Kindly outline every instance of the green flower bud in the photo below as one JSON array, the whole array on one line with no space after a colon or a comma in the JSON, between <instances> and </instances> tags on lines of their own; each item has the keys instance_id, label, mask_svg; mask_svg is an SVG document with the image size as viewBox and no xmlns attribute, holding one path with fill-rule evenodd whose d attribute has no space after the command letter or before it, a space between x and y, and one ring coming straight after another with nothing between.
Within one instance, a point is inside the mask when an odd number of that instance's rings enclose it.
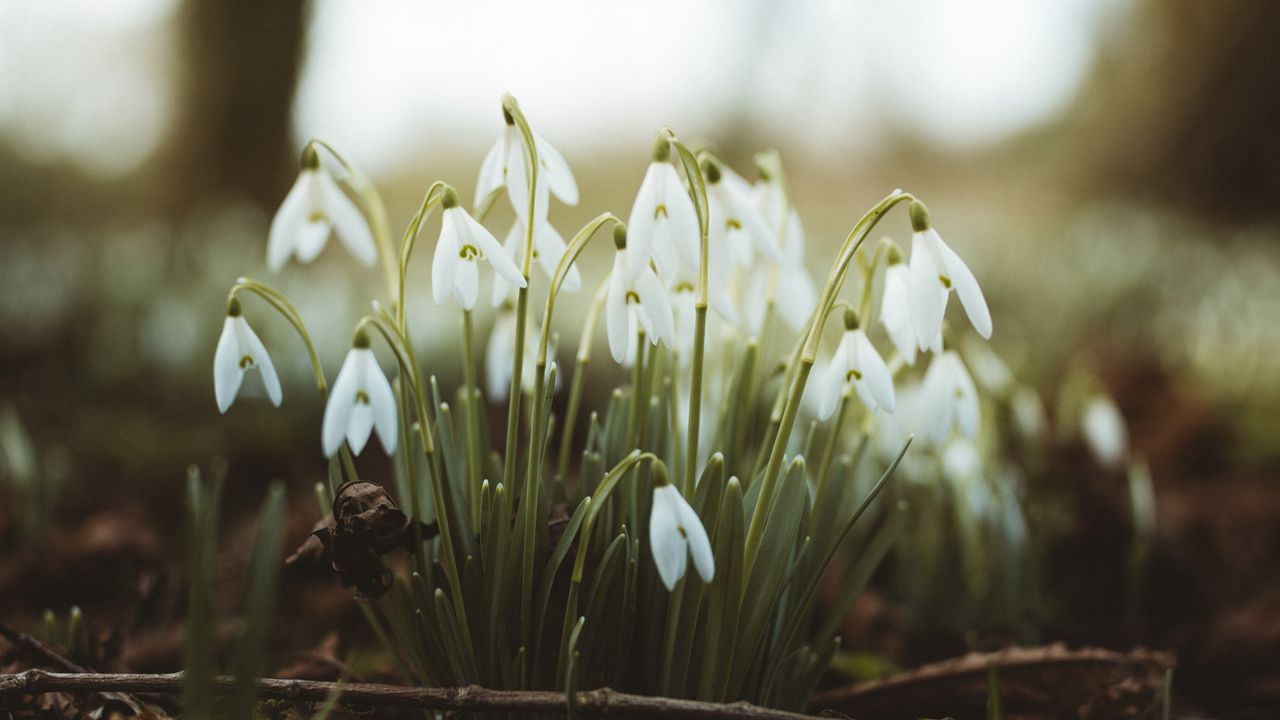
<instances>
[{"instance_id":1,"label":"green flower bud","mask_svg":"<svg viewBox=\"0 0 1280 720\"><path fill-rule=\"evenodd\" d=\"M850 308L845 309L843 318L845 327L847 331L857 330L859 327L859 321L856 313Z\"/></svg>"},{"instance_id":2,"label":"green flower bud","mask_svg":"<svg viewBox=\"0 0 1280 720\"><path fill-rule=\"evenodd\" d=\"M652 160L655 162L666 162L670 156L670 142L665 134L659 133L656 137L653 145L652 154Z\"/></svg>"},{"instance_id":3,"label":"green flower bud","mask_svg":"<svg viewBox=\"0 0 1280 720\"><path fill-rule=\"evenodd\" d=\"M446 210L459 206L459 199L456 190L451 187L447 186L444 190L441 202L442 207Z\"/></svg>"},{"instance_id":4,"label":"green flower bud","mask_svg":"<svg viewBox=\"0 0 1280 720\"><path fill-rule=\"evenodd\" d=\"M654 462L651 466L651 476L654 487L663 487L669 484L669 478L667 470L664 463Z\"/></svg>"},{"instance_id":5,"label":"green flower bud","mask_svg":"<svg viewBox=\"0 0 1280 720\"><path fill-rule=\"evenodd\" d=\"M619 223L614 226L613 233L614 242L617 249L620 251L626 249L627 239L627 230L625 224Z\"/></svg>"},{"instance_id":6,"label":"green flower bud","mask_svg":"<svg viewBox=\"0 0 1280 720\"><path fill-rule=\"evenodd\" d=\"M242 315L242 309L240 301L236 297L232 297L228 302L227 307L227 315L231 317L238 317Z\"/></svg>"},{"instance_id":7,"label":"green flower bud","mask_svg":"<svg viewBox=\"0 0 1280 720\"><path fill-rule=\"evenodd\" d=\"M352 342L353 348L360 349L370 349L371 343L370 339L363 327L356 332Z\"/></svg>"},{"instance_id":8,"label":"green flower bud","mask_svg":"<svg viewBox=\"0 0 1280 720\"><path fill-rule=\"evenodd\" d=\"M301 166L303 170L316 170L320 168L321 164L319 154L315 146L309 143L303 150L301 161Z\"/></svg>"},{"instance_id":9,"label":"green flower bud","mask_svg":"<svg viewBox=\"0 0 1280 720\"><path fill-rule=\"evenodd\" d=\"M930 229L931 225L930 217L927 208L922 202L917 199L913 199L909 206L909 214L913 232L922 232Z\"/></svg>"},{"instance_id":10,"label":"green flower bud","mask_svg":"<svg viewBox=\"0 0 1280 720\"><path fill-rule=\"evenodd\" d=\"M722 176L722 172L720 164L717 160L711 157L704 157L701 162L701 168L705 178L708 183L715 184L719 182Z\"/></svg>"}]
</instances>

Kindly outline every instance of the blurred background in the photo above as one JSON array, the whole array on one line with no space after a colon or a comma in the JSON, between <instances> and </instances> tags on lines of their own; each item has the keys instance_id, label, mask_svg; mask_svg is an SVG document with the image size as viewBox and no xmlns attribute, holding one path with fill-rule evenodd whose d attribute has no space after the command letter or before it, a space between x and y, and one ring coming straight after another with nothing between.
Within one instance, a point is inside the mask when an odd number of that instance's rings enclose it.
<instances>
[{"instance_id":1,"label":"blurred background","mask_svg":"<svg viewBox=\"0 0 1280 720\"><path fill-rule=\"evenodd\" d=\"M1218 654L1280 667L1280 331L1280 42L1280 5L1249 0L970 0L646 3L552 0L537 3L320 0L19 0L0 4L0 432L4 437L0 614L16 618L74 600L106 617L139 611L138 568L173 564L185 467L228 457L230 486L255 508L267 478L280 477L304 500L325 469L317 443L320 402L311 391L305 355L286 325L258 307L247 310L283 375L288 423L264 401L242 400L223 418L214 405L210 366L228 288L240 274L269 280L297 301L331 369L346 350L350 326L381 281L339 249L270 277L265 268L266 228L297 172L299 151L311 136L329 140L379 185L397 235L432 180L451 181L469 202L480 160L501 128L499 98L511 91L539 132L561 150L578 176L583 202L552 214L565 234L605 209L625 216L643 174L653 133L665 125L713 144L749 178L755 151L780 149L809 239L814 275L863 210L897 186L928 200L937 226L983 281L996 321L993 345L1049 404L1072 375L1092 375L1115 397L1156 483L1157 528L1170 574L1142 640L1208 659ZM418 258L415 334L429 369L451 385L458 369L434 366L433 347L453 348L457 328L429 302L426 259ZM18 513L27 525L51 524L35 555L18 551ZM1060 636L1098 641L1087 622L1106 613L1106 598ZM1280 679L1247 689L1258 697L1280 698ZM900 217L881 227L905 244L908 224ZM1205 685L1234 671L1203 661ZM584 262L604 265L609 253L594 247Z\"/></svg>"}]
</instances>

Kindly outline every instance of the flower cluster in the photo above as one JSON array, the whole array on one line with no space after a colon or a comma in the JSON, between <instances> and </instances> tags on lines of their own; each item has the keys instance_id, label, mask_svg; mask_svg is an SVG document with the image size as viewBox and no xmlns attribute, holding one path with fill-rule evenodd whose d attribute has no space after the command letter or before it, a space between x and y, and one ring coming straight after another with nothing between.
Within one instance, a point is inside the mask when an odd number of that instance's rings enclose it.
<instances>
[{"instance_id":1,"label":"flower cluster","mask_svg":"<svg viewBox=\"0 0 1280 720\"><path fill-rule=\"evenodd\" d=\"M692 150L668 129L658 134L625 223L605 212L566 241L551 219L551 197L570 206L580 202L578 184L562 154L531 128L512 98L504 99L502 133L482 161L470 211L448 183L433 183L396 253L392 251L381 202L368 181L325 144L308 144L299 177L271 224L267 268L278 272L291 255L306 264L316 258L333 232L362 263L383 262L390 300L359 321L347 358L330 388L300 314L284 296L263 283L243 278L231 291L224 331L214 359L215 396L226 413L248 370L258 368L272 402L280 405L280 383L262 344L244 319L238 293L255 293L291 322L309 349L318 389L327 396L320 443L335 478L356 479L354 461L375 430L396 469L400 493L419 514L424 475L440 537L430 542L445 571L441 580L418 552L421 576L439 584L431 616L471 641L466 616L502 605L501 592L516 591L509 632L516 647L538 653L548 607L535 595L535 567L549 562L541 577L552 584L570 545L550 553L546 512L551 496L580 499L569 526L579 539L558 657L564 664L575 624L596 617L576 603L584 571L597 582L643 537L658 581L677 598L688 584L761 583L761 600L735 595L747 620L790 628L785 640L755 633L725 678L708 668L706 695L744 695L745 673L769 660L768 642L795 643L800 623L783 614L807 611L804 602L782 606L766 599L790 582L776 567L787 567L799 514L812 513L834 529L841 504L806 503L810 483L826 498L834 457L856 397L867 429L903 448L915 434L941 452L954 437L978 438L981 414L977 387L943 327L953 289L978 335L989 338L993 323L974 274L934 229L924 203L897 190L856 223L818 286L810 274L804 229L776 153L757 155L758 179L750 182L710 152ZM406 278L417 237L436 209L442 215L429 275L434 302L461 310L463 383L456 408L442 399L434 377L426 380L407 329ZM576 262L596 233L611 224L613 248L608 276L595 280L563 418L551 413L560 378L551 326L557 297L592 283ZM601 317L610 356L630 372L631 382L592 408L583 445L576 430L593 335ZM495 314L483 364L489 402L507 401L505 450L490 447L486 404L475 377L473 315L486 282ZM862 242L884 215L900 202L909 205L910 258L889 239L868 251ZM819 463L807 467L796 423L803 412L817 422L832 422ZM512 222L501 243L486 225L505 195ZM385 340L399 370L391 383L371 348L374 338ZM829 355L820 352L833 314L844 326ZM611 545L604 551L588 549L596 522ZM541 316L528 308L533 287L546 292ZM856 302L840 298L850 274L860 288ZM503 636L478 631L474 639L498 647ZM324 166L321 150L334 157L341 180ZM551 433L559 433L559 458L549 459ZM779 346L788 347L771 375L769 362ZM424 678L455 672L423 665ZM932 356L923 373L914 367L926 353ZM614 493L620 483L647 492ZM889 355L875 347L880 335L888 340ZM817 578L825 565L805 564ZM818 537L821 546L844 536ZM691 562L698 581L685 578Z\"/></svg>"}]
</instances>

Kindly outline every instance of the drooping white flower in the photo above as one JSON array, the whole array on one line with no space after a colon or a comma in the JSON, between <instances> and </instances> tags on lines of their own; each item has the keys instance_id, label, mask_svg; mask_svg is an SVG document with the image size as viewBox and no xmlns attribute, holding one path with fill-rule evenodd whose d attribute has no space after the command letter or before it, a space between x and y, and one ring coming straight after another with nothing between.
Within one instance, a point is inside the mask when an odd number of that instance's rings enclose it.
<instances>
[{"instance_id":1,"label":"drooping white flower","mask_svg":"<svg viewBox=\"0 0 1280 720\"><path fill-rule=\"evenodd\" d=\"M774 234L751 198L751 186L745 179L713 160L707 160L703 165L708 198L710 235L722 237L734 265L748 267L754 262L754 252L759 251L770 261L781 262L784 257L774 240Z\"/></svg>"},{"instance_id":2,"label":"drooping white flower","mask_svg":"<svg viewBox=\"0 0 1280 720\"><path fill-rule=\"evenodd\" d=\"M370 347L368 338L362 330L357 335L329 393L322 422L322 445L325 456L332 457L337 453L344 439L350 445L352 452L358 455L366 445L372 431L376 429L384 450L389 455L394 453L398 439L396 402L389 382L382 372Z\"/></svg>"},{"instance_id":3,"label":"drooping white flower","mask_svg":"<svg viewBox=\"0 0 1280 720\"><path fill-rule=\"evenodd\" d=\"M655 142L652 162L647 169L628 218L628 243L632 274L636 274L652 260L664 281L670 283L676 275L678 263L683 263L685 268L697 270L700 232L695 208L674 166L669 161L670 147L667 138L660 136Z\"/></svg>"},{"instance_id":4,"label":"drooping white flower","mask_svg":"<svg viewBox=\"0 0 1280 720\"><path fill-rule=\"evenodd\" d=\"M1104 467L1114 469L1122 468L1128 451L1128 439L1126 425L1118 407L1109 396L1101 392L1094 392L1084 404L1081 419L1081 430L1085 444L1096 461Z\"/></svg>"},{"instance_id":5,"label":"drooping white flower","mask_svg":"<svg viewBox=\"0 0 1280 720\"><path fill-rule=\"evenodd\" d=\"M533 256L537 266L550 278L554 275L556 268L567 249L567 245L563 238L548 221L535 234L533 239L534 247ZM516 219L501 245L504 251L517 267L522 262L526 231L522 223ZM502 305L512 293L514 286L500 276L496 276L492 287L491 300L494 307ZM560 289L565 292L575 292L581 288L581 275L575 263L570 266Z\"/></svg>"},{"instance_id":6,"label":"drooping white flower","mask_svg":"<svg viewBox=\"0 0 1280 720\"><path fill-rule=\"evenodd\" d=\"M880 312L880 320L894 346L907 365L914 365L917 354L917 340L911 318L910 274L907 265L903 263L895 248L890 248L889 263L884 275L884 288Z\"/></svg>"},{"instance_id":7,"label":"drooping white flower","mask_svg":"<svg viewBox=\"0 0 1280 720\"><path fill-rule=\"evenodd\" d=\"M523 288L526 282L519 269L490 232L458 204L456 193L448 189L441 204L444 208L441 233L434 254L432 268L432 282L433 298L437 304L444 305L452 296L466 310L473 310L478 296L479 278L478 261L485 258L502 278L513 285Z\"/></svg>"},{"instance_id":8,"label":"drooping white flower","mask_svg":"<svg viewBox=\"0 0 1280 720\"><path fill-rule=\"evenodd\" d=\"M675 486L668 483L665 476L655 474L655 485L649 528L649 540L653 557L661 579L668 590L674 590L676 583L685 575L688 557L692 556L695 569L704 582L710 582L714 578L715 564L708 536L697 514Z\"/></svg>"},{"instance_id":9,"label":"drooping white flower","mask_svg":"<svg viewBox=\"0 0 1280 720\"><path fill-rule=\"evenodd\" d=\"M976 439L979 431L980 411L976 387L960 356L953 349L934 356L925 374L921 391L923 432L927 440L936 446L941 446L950 436L954 427L969 438Z\"/></svg>"},{"instance_id":10,"label":"drooping white flower","mask_svg":"<svg viewBox=\"0 0 1280 720\"><path fill-rule=\"evenodd\" d=\"M830 419L838 406L845 383L851 383L860 399L869 410L893 413L896 407L892 378L884 362L864 332L858 325L856 315L851 311L845 311L846 330L828 367L821 388L819 416L821 420Z\"/></svg>"},{"instance_id":11,"label":"drooping white flower","mask_svg":"<svg viewBox=\"0 0 1280 720\"><path fill-rule=\"evenodd\" d=\"M304 154L301 172L273 218L268 236L267 265L272 272L278 272L290 257L296 255L301 262L308 263L315 259L324 248L331 233L336 233L340 240L357 259L366 265L373 265L377 258L377 250L367 221L355 203L340 188L328 170L323 167L315 148L308 147Z\"/></svg>"},{"instance_id":12,"label":"drooping white flower","mask_svg":"<svg viewBox=\"0 0 1280 720\"><path fill-rule=\"evenodd\" d=\"M763 177L752 186L753 199L775 236L779 238L783 259L776 267L760 266L748 279L746 300L747 308L747 326L753 332L759 331L767 303L772 300L778 315L789 328L796 331L802 328L809 319L817 303L817 290L805 264L805 235L799 215L788 203L781 183L774 179ZM770 290L769 282L775 283Z\"/></svg>"},{"instance_id":13,"label":"drooping white flower","mask_svg":"<svg viewBox=\"0 0 1280 720\"><path fill-rule=\"evenodd\" d=\"M265 347L243 317L239 301L233 298L229 303L227 316L215 351L214 364L214 384L216 400L221 413L225 413L236 397L246 373L251 369L257 368L270 401L277 407L282 403L282 390L277 374Z\"/></svg>"},{"instance_id":14,"label":"drooping white flower","mask_svg":"<svg viewBox=\"0 0 1280 720\"><path fill-rule=\"evenodd\" d=\"M504 112L506 122L503 132L484 158L477 181L475 200L481 203L490 193L505 185L513 209L522 222L528 223L529 179L526 174L526 163L523 139L512 117ZM579 193L573 174L563 156L549 143L535 133L534 138L540 169L536 190L534 215L536 227L546 220L550 193L568 205L578 205Z\"/></svg>"},{"instance_id":15,"label":"drooping white flower","mask_svg":"<svg viewBox=\"0 0 1280 720\"><path fill-rule=\"evenodd\" d=\"M951 290L955 290L967 315L976 331L984 338L989 338L992 331L991 317L983 294L974 276L965 263L941 238L931 225L927 209L920 201L914 199L909 207L913 232L910 265L911 317L919 349L940 352L942 348L941 328Z\"/></svg>"},{"instance_id":16,"label":"drooping white flower","mask_svg":"<svg viewBox=\"0 0 1280 720\"><path fill-rule=\"evenodd\" d=\"M615 241L617 248L606 297L605 311L606 331L612 356L618 362L625 361L629 341L641 327L653 344L660 342L670 347L675 347L676 339L671 305L664 287L650 266L646 266L633 277L628 270L630 264L626 249L627 233L625 227L615 225Z\"/></svg>"}]
</instances>

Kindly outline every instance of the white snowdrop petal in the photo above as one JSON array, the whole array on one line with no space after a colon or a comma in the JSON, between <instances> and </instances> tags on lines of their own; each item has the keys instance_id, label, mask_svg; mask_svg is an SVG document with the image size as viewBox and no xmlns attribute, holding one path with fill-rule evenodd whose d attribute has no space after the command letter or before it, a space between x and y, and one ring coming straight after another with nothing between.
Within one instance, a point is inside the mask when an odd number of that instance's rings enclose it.
<instances>
[{"instance_id":1,"label":"white snowdrop petal","mask_svg":"<svg viewBox=\"0 0 1280 720\"><path fill-rule=\"evenodd\" d=\"M457 267L461 260L459 253L461 248L461 239L458 224L458 216L454 209L448 209L443 212L441 231L433 256L432 271L432 296L437 305L445 305L452 293Z\"/></svg>"},{"instance_id":2,"label":"white snowdrop petal","mask_svg":"<svg viewBox=\"0 0 1280 720\"><path fill-rule=\"evenodd\" d=\"M474 198L477 207L492 193L503 185L505 181L503 176L505 139L501 136L484 156L477 179Z\"/></svg>"},{"instance_id":3,"label":"white snowdrop petal","mask_svg":"<svg viewBox=\"0 0 1280 720\"><path fill-rule=\"evenodd\" d=\"M677 492L676 497L677 519L686 539L688 550L693 560L694 566L702 580L709 583L713 580L715 569L714 560L708 536L698 515L687 501ZM674 486L668 485L670 487L674 490Z\"/></svg>"},{"instance_id":4,"label":"white snowdrop petal","mask_svg":"<svg viewBox=\"0 0 1280 720\"><path fill-rule=\"evenodd\" d=\"M525 288L527 284L520 270L512 259L488 230L463 210L459 220L465 223L467 233L497 273L506 281L519 288Z\"/></svg>"},{"instance_id":5,"label":"white snowdrop petal","mask_svg":"<svg viewBox=\"0 0 1280 720\"><path fill-rule=\"evenodd\" d=\"M273 364L262 342L242 316L234 319L239 327L242 347L247 347L246 354L251 355L261 375L263 383L269 398L273 405L279 407L282 401L282 390L279 379Z\"/></svg>"},{"instance_id":6,"label":"white snowdrop petal","mask_svg":"<svg viewBox=\"0 0 1280 720\"><path fill-rule=\"evenodd\" d=\"M579 201L579 191L574 177L568 164L560 152L544 139L535 134L535 143L544 172L544 177L551 192L558 198L567 205L576 206Z\"/></svg>"},{"instance_id":7,"label":"white snowdrop petal","mask_svg":"<svg viewBox=\"0 0 1280 720\"><path fill-rule=\"evenodd\" d=\"M308 194L307 187L311 171L303 171L299 175L274 216L269 230L267 252L267 266L273 272L278 272L283 266L295 249L299 233L308 213L306 202Z\"/></svg>"},{"instance_id":8,"label":"white snowdrop petal","mask_svg":"<svg viewBox=\"0 0 1280 720\"><path fill-rule=\"evenodd\" d=\"M687 542L679 529L678 510L669 493L679 493L673 486L668 485L655 488L649 526L649 540L653 557L661 579L668 591L672 590L685 573L687 557Z\"/></svg>"},{"instance_id":9,"label":"white snowdrop petal","mask_svg":"<svg viewBox=\"0 0 1280 720\"><path fill-rule=\"evenodd\" d=\"M941 328L947 302L948 292L939 279L939 269L920 232L913 235L909 267L911 300L910 313L919 349L937 352L941 349Z\"/></svg>"},{"instance_id":10,"label":"white snowdrop petal","mask_svg":"<svg viewBox=\"0 0 1280 720\"><path fill-rule=\"evenodd\" d=\"M611 353L615 361L622 363L626 357L630 338L628 313L626 305L626 271L623 257L617 254L609 281L606 299L605 311L606 331Z\"/></svg>"},{"instance_id":11,"label":"white snowdrop petal","mask_svg":"<svg viewBox=\"0 0 1280 720\"><path fill-rule=\"evenodd\" d=\"M883 360L863 331L857 331L856 336L857 351L860 369L863 375L863 381L874 398L879 409L889 413L895 412L896 406L892 378Z\"/></svg>"},{"instance_id":12,"label":"white snowdrop petal","mask_svg":"<svg viewBox=\"0 0 1280 720\"><path fill-rule=\"evenodd\" d=\"M511 375L514 350L515 321L513 312L504 311L494 320L485 354L486 378L486 387L490 402L499 402L507 396Z\"/></svg>"},{"instance_id":13,"label":"white snowdrop petal","mask_svg":"<svg viewBox=\"0 0 1280 720\"><path fill-rule=\"evenodd\" d=\"M654 233L658 224L669 222L666 217L659 219L658 212L667 213L661 194L663 189L660 169L665 163L652 162L647 168L628 217L627 230L628 272L634 276L647 266L654 253Z\"/></svg>"},{"instance_id":14,"label":"white snowdrop petal","mask_svg":"<svg viewBox=\"0 0 1280 720\"><path fill-rule=\"evenodd\" d=\"M635 286L645 313L649 318L651 325L647 330L655 341L659 341L669 347L674 347L676 339L672 311L665 289L658 278L651 269L646 269L635 280Z\"/></svg>"},{"instance_id":15,"label":"white snowdrop petal","mask_svg":"<svg viewBox=\"0 0 1280 720\"><path fill-rule=\"evenodd\" d=\"M327 400L322 422L322 447L326 457L334 457L345 438L352 410L356 402L356 393L358 389L358 350L353 348L347 355L331 388Z\"/></svg>"},{"instance_id":16,"label":"white snowdrop petal","mask_svg":"<svg viewBox=\"0 0 1280 720\"><path fill-rule=\"evenodd\" d=\"M219 411L224 414L234 401L243 380L244 373L239 364L243 354L234 327L235 318L229 316L225 319L223 329L216 347L213 366L215 395Z\"/></svg>"},{"instance_id":17,"label":"white snowdrop petal","mask_svg":"<svg viewBox=\"0 0 1280 720\"><path fill-rule=\"evenodd\" d=\"M323 250L333 229L332 222L325 216L317 216L316 218L305 221L299 226L295 249L295 254L299 261L305 264L314 261Z\"/></svg>"},{"instance_id":18,"label":"white snowdrop petal","mask_svg":"<svg viewBox=\"0 0 1280 720\"><path fill-rule=\"evenodd\" d=\"M975 329L984 338L989 338L992 333L992 319L984 296L975 277L965 263L952 249L939 239L937 244L942 256L948 275L951 279L962 306Z\"/></svg>"},{"instance_id":19,"label":"white snowdrop petal","mask_svg":"<svg viewBox=\"0 0 1280 720\"><path fill-rule=\"evenodd\" d=\"M372 351L367 351L364 373L365 386L372 410L373 423L385 451L388 455L394 454L398 442L397 411L395 396L388 380L380 368Z\"/></svg>"},{"instance_id":20,"label":"white snowdrop petal","mask_svg":"<svg viewBox=\"0 0 1280 720\"><path fill-rule=\"evenodd\" d=\"M454 282L454 294L460 305L466 310L474 309L479 294L479 276L478 263L474 260L464 260L458 264Z\"/></svg>"},{"instance_id":21,"label":"white snowdrop petal","mask_svg":"<svg viewBox=\"0 0 1280 720\"><path fill-rule=\"evenodd\" d=\"M815 390L820 392L817 398L818 406L817 414L819 419L824 422L830 419L835 413L840 401L846 376L846 369L833 360L826 369L826 373L822 382L816 384Z\"/></svg>"},{"instance_id":22,"label":"white snowdrop petal","mask_svg":"<svg viewBox=\"0 0 1280 720\"><path fill-rule=\"evenodd\" d=\"M345 194L329 173L321 171L318 179L324 195L325 210L339 239L353 256L368 267L377 261L377 251L373 237L367 221L353 200Z\"/></svg>"},{"instance_id":23,"label":"white snowdrop petal","mask_svg":"<svg viewBox=\"0 0 1280 720\"><path fill-rule=\"evenodd\" d=\"M346 430L346 439L353 454L358 455L362 452L368 441L373 429L374 421L374 413L372 408L368 403L356 402L351 409Z\"/></svg>"}]
</instances>

